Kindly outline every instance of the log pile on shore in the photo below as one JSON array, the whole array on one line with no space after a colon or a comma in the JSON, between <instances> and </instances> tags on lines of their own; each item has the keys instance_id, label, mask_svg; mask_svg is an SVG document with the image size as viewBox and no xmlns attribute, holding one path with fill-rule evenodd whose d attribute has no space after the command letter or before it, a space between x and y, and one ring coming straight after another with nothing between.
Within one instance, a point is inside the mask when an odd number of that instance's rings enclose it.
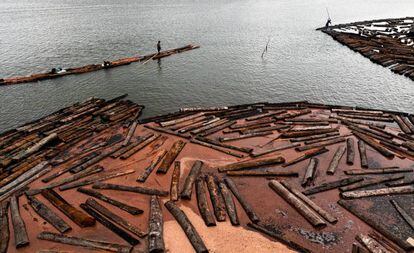
<instances>
[{"instance_id":1,"label":"log pile on shore","mask_svg":"<svg viewBox=\"0 0 414 253\"><path fill-rule=\"evenodd\" d=\"M241 228L248 229L287 246L293 252L411 252L414 248L413 236L414 180L414 116L406 113L342 106L314 104L303 101L287 103L260 103L221 107L199 108L183 108L178 112L142 119L138 119L143 108L122 96L109 100L92 98L68 107L0 135L0 252L34 252L98 250L118 252L191 252L175 246L175 240L186 240L175 232L176 239L171 240L171 223L179 227L194 252L224 252L230 249L215 248L222 238L239 234ZM235 234L222 234L221 228L228 222ZM199 214L201 223L196 221L193 214ZM214 239L209 231L214 231Z\"/></svg>"},{"instance_id":2,"label":"log pile on shore","mask_svg":"<svg viewBox=\"0 0 414 253\"><path fill-rule=\"evenodd\" d=\"M330 35L333 39L368 58L373 62L388 68L393 72L407 77L414 80L414 17L405 17L407 18L385 19L357 22L326 27L318 29Z\"/></svg>"}]
</instances>

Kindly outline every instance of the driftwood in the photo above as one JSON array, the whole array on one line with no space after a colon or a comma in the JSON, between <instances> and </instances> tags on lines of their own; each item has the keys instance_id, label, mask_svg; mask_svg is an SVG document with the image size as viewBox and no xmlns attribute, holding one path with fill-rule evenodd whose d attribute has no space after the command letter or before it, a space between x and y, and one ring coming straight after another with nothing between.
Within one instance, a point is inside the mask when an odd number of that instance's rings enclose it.
<instances>
[{"instance_id":1,"label":"driftwood","mask_svg":"<svg viewBox=\"0 0 414 253\"><path fill-rule=\"evenodd\" d=\"M233 152L224 148L207 143L194 139L192 139L191 142L196 144L211 148L226 154L240 158L243 158L244 156L244 155Z\"/></svg>"},{"instance_id":2,"label":"driftwood","mask_svg":"<svg viewBox=\"0 0 414 253\"><path fill-rule=\"evenodd\" d=\"M214 211L217 221L221 222L226 220L226 215L224 199L220 193L218 186L218 178L211 175L206 175L205 178L206 184L207 182L207 187L209 191L211 203L212 203Z\"/></svg>"},{"instance_id":3,"label":"driftwood","mask_svg":"<svg viewBox=\"0 0 414 253\"><path fill-rule=\"evenodd\" d=\"M181 162L179 161L175 161L174 164L174 168L171 179L170 194L170 200L174 201L178 201L179 197L179 184L181 172Z\"/></svg>"},{"instance_id":4,"label":"driftwood","mask_svg":"<svg viewBox=\"0 0 414 253\"><path fill-rule=\"evenodd\" d=\"M250 153L254 150L251 148L239 147L231 145L221 143L221 142L211 139L199 136L196 136L195 138L200 141L212 144L213 145L219 146L224 148L231 149L242 152L246 153Z\"/></svg>"},{"instance_id":5,"label":"driftwood","mask_svg":"<svg viewBox=\"0 0 414 253\"><path fill-rule=\"evenodd\" d=\"M20 215L18 199L15 195L10 198L10 208L11 218L13 226L14 236L15 246L16 248L20 248L29 245L30 242L27 233L26 227L24 222Z\"/></svg>"},{"instance_id":6,"label":"driftwood","mask_svg":"<svg viewBox=\"0 0 414 253\"><path fill-rule=\"evenodd\" d=\"M365 179L362 177L349 177L351 178L347 178L335 181L328 182L308 189L302 192L303 194L308 195L309 195L321 192L326 191L337 188L347 185L359 182Z\"/></svg>"},{"instance_id":7,"label":"driftwood","mask_svg":"<svg viewBox=\"0 0 414 253\"><path fill-rule=\"evenodd\" d=\"M205 245L197 231L183 211L173 202L169 201L165 203L165 206L174 217L182 228L197 253L208 253L208 250Z\"/></svg>"},{"instance_id":8,"label":"driftwood","mask_svg":"<svg viewBox=\"0 0 414 253\"><path fill-rule=\"evenodd\" d=\"M352 199L368 197L375 196L391 195L402 194L410 194L414 192L414 186L410 185L408 186L400 186L396 187L382 188L370 190L362 190L343 192L340 194L342 198L347 199Z\"/></svg>"},{"instance_id":9,"label":"driftwood","mask_svg":"<svg viewBox=\"0 0 414 253\"><path fill-rule=\"evenodd\" d=\"M42 190L42 196L44 197L52 204L74 222L81 227L89 227L95 225L95 219L87 215L74 207L65 200L53 190L52 189Z\"/></svg>"},{"instance_id":10,"label":"driftwood","mask_svg":"<svg viewBox=\"0 0 414 253\"><path fill-rule=\"evenodd\" d=\"M180 195L182 199L186 199L189 200L191 199L192 191L193 186L196 180L200 174L203 166L203 162L198 160L193 164L193 165L184 183L184 185Z\"/></svg>"},{"instance_id":11,"label":"driftwood","mask_svg":"<svg viewBox=\"0 0 414 253\"><path fill-rule=\"evenodd\" d=\"M37 214L54 227L61 233L64 233L71 230L72 228L62 219L46 205L33 196L27 196L28 202L36 212Z\"/></svg>"},{"instance_id":12,"label":"driftwood","mask_svg":"<svg viewBox=\"0 0 414 253\"><path fill-rule=\"evenodd\" d=\"M166 155L167 151L163 149L160 149L156 154L154 158L151 162L151 163L137 179L136 181L141 183L145 182L151 173L155 168L157 165L163 158Z\"/></svg>"},{"instance_id":13,"label":"driftwood","mask_svg":"<svg viewBox=\"0 0 414 253\"><path fill-rule=\"evenodd\" d=\"M388 182L402 179L405 176L397 175L396 176L392 176L376 178L364 179L364 180L350 185L344 186L339 188L339 190L343 192L346 191L350 191L355 189L362 188L368 186L380 184L386 182Z\"/></svg>"},{"instance_id":14,"label":"driftwood","mask_svg":"<svg viewBox=\"0 0 414 253\"><path fill-rule=\"evenodd\" d=\"M335 138L330 140L317 143L307 145L299 147L296 147L295 150L300 151L304 151L312 149L321 147L325 147L329 145L332 145L337 143L342 142L346 140L344 137L337 137Z\"/></svg>"},{"instance_id":15,"label":"driftwood","mask_svg":"<svg viewBox=\"0 0 414 253\"><path fill-rule=\"evenodd\" d=\"M207 201L205 185L204 186L204 181L200 176L196 181L196 187L197 203L200 214L203 219L206 226L216 226L215 220L211 210L210 209Z\"/></svg>"},{"instance_id":16,"label":"driftwood","mask_svg":"<svg viewBox=\"0 0 414 253\"><path fill-rule=\"evenodd\" d=\"M321 148L320 148L309 151L302 155L294 159L283 164L282 163L282 167L285 167L290 166L297 163L313 157L324 153L330 151L324 147L323 147Z\"/></svg>"},{"instance_id":17,"label":"driftwood","mask_svg":"<svg viewBox=\"0 0 414 253\"><path fill-rule=\"evenodd\" d=\"M317 227L325 227L326 225L325 221L320 218L317 213L300 200L299 198L290 192L289 191L286 187L279 182L275 180L271 180L269 183L269 187L272 189L302 215L312 226Z\"/></svg>"},{"instance_id":18,"label":"driftwood","mask_svg":"<svg viewBox=\"0 0 414 253\"><path fill-rule=\"evenodd\" d=\"M166 174L169 169L171 165L177 157L182 150L186 144L186 143L180 140L174 143L172 147L164 157L157 171L157 173L159 173Z\"/></svg>"},{"instance_id":19,"label":"driftwood","mask_svg":"<svg viewBox=\"0 0 414 253\"><path fill-rule=\"evenodd\" d=\"M160 190L156 189L143 187L137 186L130 186L114 184L106 183L101 183L99 182L92 185L93 189L102 189L111 190L124 191L138 193L147 195L168 196L169 192L167 191Z\"/></svg>"},{"instance_id":20,"label":"driftwood","mask_svg":"<svg viewBox=\"0 0 414 253\"><path fill-rule=\"evenodd\" d=\"M354 161L355 153L354 144L354 140L351 138L349 138L346 140L347 144L347 164L352 165L353 165Z\"/></svg>"},{"instance_id":21,"label":"driftwood","mask_svg":"<svg viewBox=\"0 0 414 253\"><path fill-rule=\"evenodd\" d=\"M83 188L78 188L77 191L88 195L108 203L119 208L120 209L125 211L133 215L143 214L143 210L140 209L126 204L119 201L113 199L97 191L91 189Z\"/></svg>"},{"instance_id":22,"label":"driftwood","mask_svg":"<svg viewBox=\"0 0 414 253\"><path fill-rule=\"evenodd\" d=\"M377 241L369 236L364 235L362 234L358 234L355 239L367 248L369 252L376 253L392 253L384 247Z\"/></svg>"},{"instance_id":23,"label":"driftwood","mask_svg":"<svg viewBox=\"0 0 414 253\"><path fill-rule=\"evenodd\" d=\"M341 146L339 147L338 147L335 153L330 162L329 166L327 170L327 174L332 175L335 173L341 159L345 152L346 148L345 146Z\"/></svg>"},{"instance_id":24,"label":"driftwood","mask_svg":"<svg viewBox=\"0 0 414 253\"><path fill-rule=\"evenodd\" d=\"M261 176L270 177L274 176L281 177L297 177L299 176L298 172L290 171L280 171L272 169L265 169L263 170L253 170L233 171L228 171L227 170L226 175L231 176L256 176Z\"/></svg>"},{"instance_id":25,"label":"driftwood","mask_svg":"<svg viewBox=\"0 0 414 253\"><path fill-rule=\"evenodd\" d=\"M315 178L317 167L319 163L319 159L315 158L311 158L305 172L301 185L305 187L311 185Z\"/></svg>"},{"instance_id":26,"label":"driftwood","mask_svg":"<svg viewBox=\"0 0 414 253\"><path fill-rule=\"evenodd\" d=\"M401 173L405 173L414 171L414 169L406 168L391 167L387 167L385 168L377 168L358 170L359 169L351 170L347 170L343 172L348 175L358 175L377 174L382 174Z\"/></svg>"},{"instance_id":27,"label":"driftwood","mask_svg":"<svg viewBox=\"0 0 414 253\"><path fill-rule=\"evenodd\" d=\"M78 246L84 247L93 250L104 250L113 252L124 253L130 253L133 247L129 246L126 246L118 244L92 240L76 237L71 237L63 235L53 233L49 232L42 232L36 237L41 240L45 240L59 243Z\"/></svg>"},{"instance_id":28,"label":"driftwood","mask_svg":"<svg viewBox=\"0 0 414 253\"><path fill-rule=\"evenodd\" d=\"M165 252L165 248L163 236L163 217L161 207L157 196L151 196L150 205L149 227L148 240L148 253L161 253Z\"/></svg>"},{"instance_id":29,"label":"driftwood","mask_svg":"<svg viewBox=\"0 0 414 253\"><path fill-rule=\"evenodd\" d=\"M217 168L219 172L224 172L238 170L243 170L243 169L259 167L261 166L275 164L280 164L285 162L285 158L278 156L276 157L268 158L256 159L238 162L222 166Z\"/></svg>"},{"instance_id":30,"label":"driftwood","mask_svg":"<svg viewBox=\"0 0 414 253\"><path fill-rule=\"evenodd\" d=\"M0 202L0 253L7 253L8 246L10 237L9 224L8 217L8 213L9 201L2 201L4 202Z\"/></svg>"},{"instance_id":31,"label":"driftwood","mask_svg":"<svg viewBox=\"0 0 414 253\"><path fill-rule=\"evenodd\" d=\"M412 217L394 200L390 200L391 203L395 208L401 216L408 224L413 230L414 228L414 221L413 217Z\"/></svg>"},{"instance_id":32,"label":"driftwood","mask_svg":"<svg viewBox=\"0 0 414 253\"><path fill-rule=\"evenodd\" d=\"M233 192L233 194L237 199L248 216L250 220L254 223L258 223L260 220L256 213L253 210L249 203L243 198L238 189L236 185L232 179L226 177L224 180L229 189Z\"/></svg>"},{"instance_id":33,"label":"driftwood","mask_svg":"<svg viewBox=\"0 0 414 253\"><path fill-rule=\"evenodd\" d=\"M288 144L281 146L257 153L251 153L252 157L257 157L269 154L270 153L271 153L283 150L300 146L300 144Z\"/></svg>"},{"instance_id":34,"label":"driftwood","mask_svg":"<svg viewBox=\"0 0 414 253\"><path fill-rule=\"evenodd\" d=\"M363 168L368 168L368 161L366 151L366 147L365 143L361 140L358 140L358 148L360 156L360 161L362 169Z\"/></svg>"},{"instance_id":35,"label":"driftwood","mask_svg":"<svg viewBox=\"0 0 414 253\"><path fill-rule=\"evenodd\" d=\"M230 219L232 225L236 226L240 224L238 216L236 207L232 197L232 195L230 191L224 182L221 181L218 183L221 194L224 200L225 205L226 207L227 213Z\"/></svg>"},{"instance_id":36,"label":"driftwood","mask_svg":"<svg viewBox=\"0 0 414 253\"><path fill-rule=\"evenodd\" d=\"M162 136L158 134L155 135L140 143L140 144L126 152L119 157L124 160L127 159L133 155L137 152L144 148Z\"/></svg>"}]
</instances>

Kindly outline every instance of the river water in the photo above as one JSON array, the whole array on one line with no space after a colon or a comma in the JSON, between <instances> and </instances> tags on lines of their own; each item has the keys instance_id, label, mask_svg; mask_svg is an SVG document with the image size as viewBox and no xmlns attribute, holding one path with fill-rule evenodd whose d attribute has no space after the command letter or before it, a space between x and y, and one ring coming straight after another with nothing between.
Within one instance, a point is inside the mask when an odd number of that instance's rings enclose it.
<instances>
[{"instance_id":1,"label":"river water","mask_svg":"<svg viewBox=\"0 0 414 253\"><path fill-rule=\"evenodd\" d=\"M72 67L153 52L157 40L161 40L164 49L178 47L191 43L200 44L202 48L163 59L160 63L152 61L145 65L137 63L113 69L34 83L0 87L0 131L14 127L52 112L60 108L92 96L109 98L125 93L129 93L129 99L146 106L145 116L174 111L183 106L212 106L264 101L277 102L307 100L312 102L364 106L374 108L414 112L414 82L404 77L395 74L341 45L328 36L314 29L325 24L328 8L334 24L380 18L401 17L414 15L414 0L308 0L207 0L203 1L187 0L114 0L0 0L0 78L34 73L49 70L54 67ZM268 53L262 59L261 54L270 37Z\"/></svg>"}]
</instances>

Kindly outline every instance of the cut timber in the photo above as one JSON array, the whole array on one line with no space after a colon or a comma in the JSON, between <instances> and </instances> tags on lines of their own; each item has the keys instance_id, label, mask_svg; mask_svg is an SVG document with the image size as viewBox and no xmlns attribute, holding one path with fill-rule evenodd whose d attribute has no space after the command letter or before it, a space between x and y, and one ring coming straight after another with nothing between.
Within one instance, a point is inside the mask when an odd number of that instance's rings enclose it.
<instances>
[{"instance_id":1,"label":"cut timber","mask_svg":"<svg viewBox=\"0 0 414 253\"><path fill-rule=\"evenodd\" d=\"M158 151L155 156L151 162L151 163L137 179L137 183L138 182L144 183L149 176L155 168L157 165L163 158L166 155L167 151L163 149L162 149Z\"/></svg>"},{"instance_id":2,"label":"cut timber","mask_svg":"<svg viewBox=\"0 0 414 253\"><path fill-rule=\"evenodd\" d=\"M54 227L61 233L64 233L71 230L72 229L67 223L48 207L36 198L37 197L31 196L27 196L28 202L36 212L37 214Z\"/></svg>"},{"instance_id":3,"label":"cut timber","mask_svg":"<svg viewBox=\"0 0 414 253\"><path fill-rule=\"evenodd\" d=\"M294 138L311 136L323 134L334 132L336 132L339 130L336 128L332 128L330 129L313 130L303 131L295 131L282 133L282 138Z\"/></svg>"},{"instance_id":4,"label":"cut timber","mask_svg":"<svg viewBox=\"0 0 414 253\"><path fill-rule=\"evenodd\" d=\"M265 132L261 132L246 134L241 135L234 137L221 137L218 139L222 142L232 141L237 140L256 137L263 136L265 136L273 134L273 132L271 131L267 131Z\"/></svg>"},{"instance_id":5,"label":"cut timber","mask_svg":"<svg viewBox=\"0 0 414 253\"><path fill-rule=\"evenodd\" d=\"M319 159L315 158L311 158L305 172L301 185L305 187L311 185L314 180L316 173L317 167L319 163Z\"/></svg>"},{"instance_id":6,"label":"cut timber","mask_svg":"<svg viewBox=\"0 0 414 253\"><path fill-rule=\"evenodd\" d=\"M160 122L160 126L165 127L174 125L182 122L191 120L199 117L204 115L204 113L197 113L192 115L183 117L178 119L168 121Z\"/></svg>"},{"instance_id":7,"label":"cut timber","mask_svg":"<svg viewBox=\"0 0 414 253\"><path fill-rule=\"evenodd\" d=\"M166 128L156 127L157 126L144 125L144 127L152 130L155 131L172 135L187 139L191 138L190 137L189 135L181 134L173 131Z\"/></svg>"},{"instance_id":8,"label":"cut timber","mask_svg":"<svg viewBox=\"0 0 414 253\"><path fill-rule=\"evenodd\" d=\"M282 163L282 167L287 167L305 160L313 157L324 153L330 151L324 147L321 148L315 149L304 153L304 154L294 159L283 164Z\"/></svg>"},{"instance_id":9,"label":"cut timber","mask_svg":"<svg viewBox=\"0 0 414 253\"><path fill-rule=\"evenodd\" d=\"M269 154L275 152L279 151L296 147L300 146L300 144L298 143L296 144L288 144L281 146L257 153L251 153L252 157L257 157Z\"/></svg>"},{"instance_id":10,"label":"cut timber","mask_svg":"<svg viewBox=\"0 0 414 253\"><path fill-rule=\"evenodd\" d=\"M258 223L260 220L256 213L255 213L250 205L243 197L240 193L236 185L233 180L227 177L223 179L230 190L234 193L233 194L237 199L248 216L252 223Z\"/></svg>"},{"instance_id":11,"label":"cut timber","mask_svg":"<svg viewBox=\"0 0 414 253\"><path fill-rule=\"evenodd\" d=\"M377 168L358 170L360 169L351 170L347 170L343 172L348 175L358 175L377 174L382 174L401 173L405 173L414 171L414 169L406 168L391 167L387 168Z\"/></svg>"},{"instance_id":12,"label":"cut timber","mask_svg":"<svg viewBox=\"0 0 414 253\"><path fill-rule=\"evenodd\" d=\"M129 150L120 156L120 158L124 160L127 159L133 155L137 152L144 148L162 136L158 134L155 135L142 142L135 147Z\"/></svg>"},{"instance_id":13,"label":"cut timber","mask_svg":"<svg viewBox=\"0 0 414 253\"><path fill-rule=\"evenodd\" d=\"M413 217L412 217L394 200L390 200L391 203L395 208L401 216L408 224L413 230L414 228L414 221Z\"/></svg>"},{"instance_id":14,"label":"cut timber","mask_svg":"<svg viewBox=\"0 0 414 253\"><path fill-rule=\"evenodd\" d=\"M340 179L342 180L333 181L325 183L322 184L306 190L302 192L303 194L308 195L309 195L321 192L326 191L355 183L356 183L361 181L365 179L362 177L349 177L351 178Z\"/></svg>"},{"instance_id":15,"label":"cut timber","mask_svg":"<svg viewBox=\"0 0 414 253\"><path fill-rule=\"evenodd\" d=\"M31 155L32 154L38 151L43 147L45 146L50 142L54 140L58 137L56 133L52 134L51 134L46 137L42 139L37 143L23 152L16 155L17 156L12 157L13 160L20 160Z\"/></svg>"},{"instance_id":16,"label":"cut timber","mask_svg":"<svg viewBox=\"0 0 414 253\"><path fill-rule=\"evenodd\" d=\"M221 194L224 200L228 216L229 216L231 223L233 226L237 226L240 224L238 216L236 207L232 197L232 195L230 191L224 182L221 181L218 183Z\"/></svg>"},{"instance_id":17,"label":"cut timber","mask_svg":"<svg viewBox=\"0 0 414 253\"><path fill-rule=\"evenodd\" d=\"M130 253L133 247L129 246L126 246L118 244L92 240L76 237L71 237L54 233L48 232L42 232L36 237L41 240L45 240L59 243L78 246L84 247L93 250L103 250L120 253Z\"/></svg>"},{"instance_id":18,"label":"cut timber","mask_svg":"<svg viewBox=\"0 0 414 253\"><path fill-rule=\"evenodd\" d=\"M265 169L263 170L253 170L233 171L228 171L227 170L226 175L231 176L256 176L256 177L260 176L271 177L275 176L280 177L297 177L299 176L298 172L288 171L279 171L272 169Z\"/></svg>"},{"instance_id":19,"label":"cut timber","mask_svg":"<svg viewBox=\"0 0 414 253\"><path fill-rule=\"evenodd\" d=\"M376 253L392 253L384 247L378 242L369 236L358 234L356 237L357 241L359 242L367 248L369 252Z\"/></svg>"},{"instance_id":20,"label":"cut timber","mask_svg":"<svg viewBox=\"0 0 414 253\"><path fill-rule=\"evenodd\" d=\"M279 182L275 180L271 180L269 183L269 187L272 189L302 215L312 226L317 227L325 227L326 225L325 221L320 218L317 213L311 209L305 204L297 197L291 193L288 189Z\"/></svg>"},{"instance_id":21,"label":"cut timber","mask_svg":"<svg viewBox=\"0 0 414 253\"><path fill-rule=\"evenodd\" d=\"M363 168L368 168L368 161L366 151L366 147L365 143L361 140L358 140L358 148L360 156L360 161L362 169Z\"/></svg>"},{"instance_id":22,"label":"cut timber","mask_svg":"<svg viewBox=\"0 0 414 253\"><path fill-rule=\"evenodd\" d=\"M350 191L355 189L362 188L368 186L380 184L386 182L388 182L403 179L404 177L405 176L397 175L395 176L382 177L376 178L364 179L364 180L350 185L344 186L339 188L339 190L343 192L346 191Z\"/></svg>"},{"instance_id":23,"label":"cut timber","mask_svg":"<svg viewBox=\"0 0 414 253\"><path fill-rule=\"evenodd\" d=\"M216 216L217 221L221 222L226 220L226 215L224 199L220 193L217 183L218 183L218 178L214 176L210 175L206 175L205 178L210 196L210 199L213 206L215 216Z\"/></svg>"},{"instance_id":24,"label":"cut timber","mask_svg":"<svg viewBox=\"0 0 414 253\"><path fill-rule=\"evenodd\" d=\"M241 170L245 169L258 167L266 165L279 164L281 164L285 162L284 158L280 156L269 158L256 159L238 162L222 166L217 168L219 172L224 172L237 170Z\"/></svg>"},{"instance_id":25,"label":"cut timber","mask_svg":"<svg viewBox=\"0 0 414 253\"><path fill-rule=\"evenodd\" d=\"M106 183L101 183L99 182L92 185L93 189L102 189L111 190L124 191L138 193L147 195L168 196L168 191L166 191L150 188L143 187L137 186L130 186L114 184Z\"/></svg>"},{"instance_id":26,"label":"cut timber","mask_svg":"<svg viewBox=\"0 0 414 253\"><path fill-rule=\"evenodd\" d=\"M325 138L330 137L336 136L340 134L339 132L333 132L331 133L322 134L316 135L303 137L293 138L289 139L290 142L296 142L309 141L313 141Z\"/></svg>"},{"instance_id":27,"label":"cut timber","mask_svg":"<svg viewBox=\"0 0 414 253\"><path fill-rule=\"evenodd\" d=\"M380 145L376 142L372 138L358 132L353 132L356 137L357 137L376 150L384 156L391 159L392 158L394 157L394 154L387 150L387 149Z\"/></svg>"},{"instance_id":28,"label":"cut timber","mask_svg":"<svg viewBox=\"0 0 414 253\"><path fill-rule=\"evenodd\" d=\"M351 138L349 138L346 140L347 144L347 164L352 165L353 165L354 161L355 153L354 144L354 140Z\"/></svg>"},{"instance_id":29,"label":"cut timber","mask_svg":"<svg viewBox=\"0 0 414 253\"><path fill-rule=\"evenodd\" d=\"M0 202L0 253L7 253L10 236L9 224L8 217L8 212L9 202L8 200L6 201Z\"/></svg>"},{"instance_id":30,"label":"cut timber","mask_svg":"<svg viewBox=\"0 0 414 253\"><path fill-rule=\"evenodd\" d=\"M199 176L201 172L203 166L203 162L198 160L196 161L195 161L184 183L184 185L180 195L182 199L185 199L190 200L191 198L193 185L194 185L196 180Z\"/></svg>"},{"instance_id":31,"label":"cut timber","mask_svg":"<svg viewBox=\"0 0 414 253\"><path fill-rule=\"evenodd\" d=\"M170 200L174 201L178 201L179 197L179 184L181 172L181 162L179 161L175 161L174 164L174 168L171 179L170 192Z\"/></svg>"},{"instance_id":32,"label":"cut timber","mask_svg":"<svg viewBox=\"0 0 414 253\"><path fill-rule=\"evenodd\" d=\"M242 152L246 153L250 153L254 150L251 148L239 147L226 144L224 144L218 141L211 139L199 136L196 136L195 138L200 141L209 143L213 145L219 146L224 148L231 149Z\"/></svg>"},{"instance_id":33,"label":"cut timber","mask_svg":"<svg viewBox=\"0 0 414 253\"><path fill-rule=\"evenodd\" d=\"M211 148L221 152L235 157L242 158L244 157L244 155L233 152L224 148L207 143L194 139L192 139L191 142L196 144Z\"/></svg>"},{"instance_id":34,"label":"cut timber","mask_svg":"<svg viewBox=\"0 0 414 253\"><path fill-rule=\"evenodd\" d=\"M392 117L397 123L402 131L407 134L411 134L412 133L410 129L401 118L401 116L397 115L392 115Z\"/></svg>"},{"instance_id":35,"label":"cut timber","mask_svg":"<svg viewBox=\"0 0 414 253\"><path fill-rule=\"evenodd\" d=\"M203 219L206 226L216 226L215 220L211 210L210 209L207 201L205 185L204 186L204 181L200 176L196 181L196 187L197 203L200 214Z\"/></svg>"},{"instance_id":36,"label":"cut timber","mask_svg":"<svg viewBox=\"0 0 414 253\"><path fill-rule=\"evenodd\" d=\"M353 191L343 192L340 194L342 198L347 199L352 199L368 197L375 196L391 195L402 194L409 194L414 193L414 188L413 184L408 186L402 186L396 187L382 188L370 190L363 190Z\"/></svg>"},{"instance_id":37,"label":"cut timber","mask_svg":"<svg viewBox=\"0 0 414 253\"><path fill-rule=\"evenodd\" d=\"M157 173L159 173L166 174L169 169L171 165L177 157L182 150L186 144L186 143L180 140L174 143L172 147L165 156L162 161L157 171Z\"/></svg>"},{"instance_id":38,"label":"cut timber","mask_svg":"<svg viewBox=\"0 0 414 253\"><path fill-rule=\"evenodd\" d=\"M15 195L10 198L10 208L11 218L13 226L14 236L15 246L16 248L20 248L29 245L29 240L26 228L26 226L20 214L19 207L18 199Z\"/></svg>"},{"instance_id":39,"label":"cut timber","mask_svg":"<svg viewBox=\"0 0 414 253\"><path fill-rule=\"evenodd\" d=\"M96 198L119 208L120 209L125 211L133 215L143 214L143 210L140 209L123 203L106 196L99 192L91 189L83 188L78 188L77 191Z\"/></svg>"},{"instance_id":40,"label":"cut timber","mask_svg":"<svg viewBox=\"0 0 414 253\"><path fill-rule=\"evenodd\" d=\"M224 123L209 129L199 134L199 135L203 137L213 134L222 130L230 126L231 126L237 122L235 121L229 121Z\"/></svg>"},{"instance_id":41,"label":"cut timber","mask_svg":"<svg viewBox=\"0 0 414 253\"><path fill-rule=\"evenodd\" d=\"M42 190L42 196L44 197L58 209L74 222L81 227L89 227L95 225L95 220L91 217L79 210L74 207L65 200L53 190L52 189Z\"/></svg>"},{"instance_id":42,"label":"cut timber","mask_svg":"<svg viewBox=\"0 0 414 253\"><path fill-rule=\"evenodd\" d=\"M119 157L126 153L135 148L143 142L147 140L155 135L154 133L149 133L142 136L140 136L133 142L125 146L124 146L112 154L111 157L114 158L114 159Z\"/></svg>"},{"instance_id":43,"label":"cut timber","mask_svg":"<svg viewBox=\"0 0 414 253\"><path fill-rule=\"evenodd\" d=\"M209 252L197 231L183 211L173 202L169 201L165 203L165 206L174 217L182 228L197 253L207 253Z\"/></svg>"},{"instance_id":44,"label":"cut timber","mask_svg":"<svg viewBox=\"0 0 414 253\"><path fill-rule=\"evenodd\" d=\"M317 143L307 145L299 147L296 147L295 150L300 151L304 151L316 148L322 147L326 147L326 146L335 144L340 142L344 142L346 139L343 137L337 137L335 138L330 140Z\"/></svg>"},{"instance_id":45,"label":"cut timber","mask_svg":"<svg viewBox=\"0 0 414 253\"><path fill-rule=\"evenodd\" d=\"M129 129L126 137L123 143L122 142L122 146L127 146L129 143L131 139L135 132L136 126L137 128L138 122L136 121L134 121L131 125Z\"/></svg>"},{"instance_id":46,"label":"cut timber","mask_svg":"<svg viewBox=\"0 0 414 253\"><path fill-rule=\"evenodd\" d=\"M150 203L149 229L148 238L148 253L161 253L165 252L165 248L163 236L163 217L161 207L157 196L151 196Z\"/></svg>"},{"instance_id":47,"label":"cut timber","mask_svg":"<svg viewBox=\"0 0 414 253\"><path fill-rule=\"evenodd\" d=\"M341 159L345 152L346 148L345 146L340 146L336 151L331 161L330 162L329 166L327 170L327 174L332 175L335 173Z\"/></svg>"}]
</instances>

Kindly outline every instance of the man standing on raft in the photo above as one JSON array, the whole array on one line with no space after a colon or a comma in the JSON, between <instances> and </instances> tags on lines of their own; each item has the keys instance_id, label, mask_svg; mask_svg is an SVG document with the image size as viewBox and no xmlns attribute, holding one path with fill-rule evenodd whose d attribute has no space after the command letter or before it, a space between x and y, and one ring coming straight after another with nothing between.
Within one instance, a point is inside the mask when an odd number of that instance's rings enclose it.
<instances>
[{"instance_id":1,"label":"man standing on raft","mask_svg":"<svg viewBox=\"0 0 414 253\"><path fill-rule=\"evenodd\" d=\"M157 48L158 54L159 54L161 50L161 43L159 40L157 44Z\"/></svg>"}]
</instances>

